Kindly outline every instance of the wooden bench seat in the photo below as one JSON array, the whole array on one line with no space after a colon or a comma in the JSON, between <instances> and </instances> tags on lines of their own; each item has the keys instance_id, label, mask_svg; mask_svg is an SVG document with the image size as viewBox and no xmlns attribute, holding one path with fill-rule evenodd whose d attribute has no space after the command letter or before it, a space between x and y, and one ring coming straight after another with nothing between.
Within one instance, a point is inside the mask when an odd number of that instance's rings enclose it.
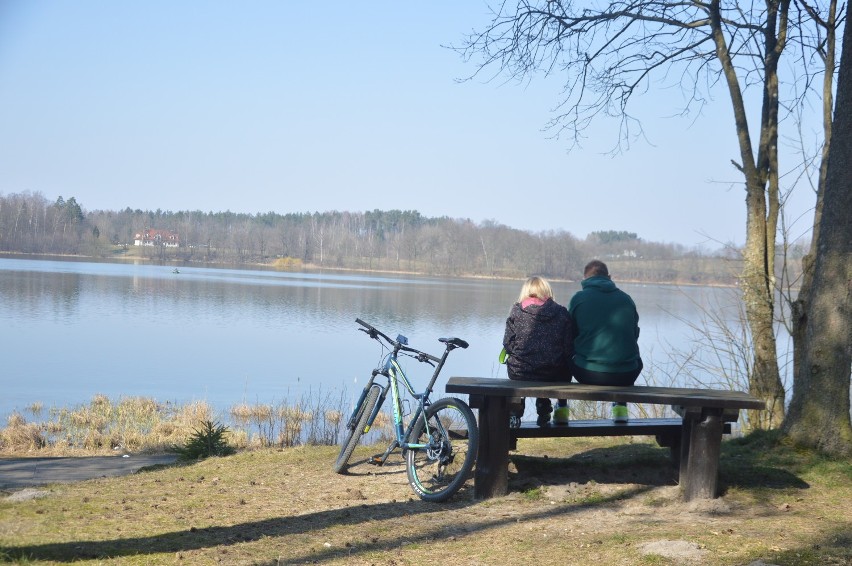
<instances>
[{"instance_id":1,"label":"wooden bench seat","mask_svg":"<svg viewBox=\"0 0 852 566\"><path fill-rule=\"evenodd\" d=\"M743 392L733 391L639 386L625 387L584 385L576 383L517 381L496 378L450 377L445 389L447 393L468 394L470 406L479 412L479 442L477 463L474 477L476 496L482 498L504 495L508 492L508 452L515 447L517 438L540 437L637 435L655 435L660 445L671 447L679 468L680 482L685 500L716 497L718 489L718 471L722 434L730 430L730 423L737 421L740 409L765 409L765 402ZM526 422L518 429L509 429L509 407L523 397L671 405L680 419L633 419L624 425L609 420L574 421L566 425L548 425L541 427Z\"/></svg>"}]
</instances>

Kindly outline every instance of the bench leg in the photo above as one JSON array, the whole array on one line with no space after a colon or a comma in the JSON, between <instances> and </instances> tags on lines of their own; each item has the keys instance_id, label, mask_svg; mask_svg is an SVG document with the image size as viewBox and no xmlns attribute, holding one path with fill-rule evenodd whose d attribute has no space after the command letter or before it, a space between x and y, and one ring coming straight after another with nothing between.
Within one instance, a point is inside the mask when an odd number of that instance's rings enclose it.
<instances>
[{"instance_id":1,"label":"bench leg","mask_svg":"<svg viewBox=\"0 0 852 566\"><path fill-rule=\"evenodd\" d=\"M682 454L681 450L682 440L682 429L681 432L677 434L656 435L655 439L659 446L669 448L671 460L673 466L675 470L678 470L681 463Z\"/></svg>"},{"instance_id":2,"label":"bench leg","mask_svg":"<svg viewBox=\"0 0 852 566\"><path fill-rule=\"evenodd\" d=\"M487 498L504 495L508 492L509 412L509 405L506 397L490 397L486 396L482 400L479 410L479 443L477 460L474 478L474 490L476 498Z\"/></svg>"},{"instance_id":3,"label":"bench leg","mask_svg":"<svg viewBox=\"0 0 852 566\"><path fill-rule=\"evenodd\" d=\"M513 397L508 399L508 409L510 414L514 414L523 415L525 407L525 398L521 397ZM517 450L517 437L510 434L508 449L511 451Z\"/></svg>"},{"instance_id":4,"label":"bench leg","mask_svg":"<svg viewBox=\"0 0 852 566\"><path fill-rule=\"evenodd\" d=\"M682 457L680 474L684 497L686 501L702 498L715 498L718 494L718 476L723 426L722 415L718 412L705 410L699 420L684 419L684 436L689 435L688 446L682 446ZM688 461L683 462L684 455Z\"/></svg>"},{"instance_id":5,"label":"bench leg","mask_svg":"<svg viewBox=\"0 0 852 566\"><path fill-rule=\"evenodd\" d=\"M692 426L695 420L690 418L683 418L682 425L682 429L680 447L680 451L677 456L678 460L679 481L679 485L683 486L687 483L688 465L689 459L690 441L692 433Z\"/></svg>"}]
</instances>

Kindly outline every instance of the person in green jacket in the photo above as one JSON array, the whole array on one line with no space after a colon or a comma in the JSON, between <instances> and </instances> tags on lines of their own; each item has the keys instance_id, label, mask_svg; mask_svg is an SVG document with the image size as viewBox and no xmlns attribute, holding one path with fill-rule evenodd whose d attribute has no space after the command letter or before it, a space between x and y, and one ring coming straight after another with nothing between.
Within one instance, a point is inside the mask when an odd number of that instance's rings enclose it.
<instances>
[{"instance_id":1,"label":"person in green jacket","mask_svg":"<svg viewBox=\"0 0 852 566\"><path fill-rule=\"evenodd\" d=\"M571 373L577 381L584 384L624 386L632 386L641 372L643 367L638 345L638 339L640 331L638 324L639 316L634 302L628 294L618 288L611 279L606 264L594 259L585 266L582 287L571 299L568 310L573 322L574 340L574 355L571 361ZM612 417L615 422L628 422L628 412L626 403L613 403Z\"/></svg>"}]
</instances>

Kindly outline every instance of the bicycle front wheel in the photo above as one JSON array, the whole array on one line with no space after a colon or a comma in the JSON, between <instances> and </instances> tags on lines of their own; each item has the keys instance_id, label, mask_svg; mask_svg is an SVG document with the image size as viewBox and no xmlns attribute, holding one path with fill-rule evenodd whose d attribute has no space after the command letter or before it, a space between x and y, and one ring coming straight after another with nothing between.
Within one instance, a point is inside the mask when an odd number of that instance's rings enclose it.
<instances>
[{"instance_id":1,"label":"bicycle front wheel","mask_svg":"<svg viewBox=\"0 0 852 566\"><path fill-rule=\"evenodd\" d=\"M470 476L475 462L478 445L478 428L472 411L463 401L453 398L444 398L431 405L415 424L408 439L408 443L425 444L425 448L409 448L406 453L407 473L410 486L422 500L437 502L444 501L456 493Z\"/></svg>"},{"instance_id":2,"label":"bicycle front wheel","mask_svg":"<svg viewBox=\"0 0 852 566\"><path fill-rule=\"evenodd\" d=\"M360 406L357 410L354 425L347 428L346 435L341 447L341 449L333 468L336 473L343 473L348 467L349 460L360 438L367 430L367 422L378 400L381 391L381 387L373 384Z\"/></svg>"}]
</instances>

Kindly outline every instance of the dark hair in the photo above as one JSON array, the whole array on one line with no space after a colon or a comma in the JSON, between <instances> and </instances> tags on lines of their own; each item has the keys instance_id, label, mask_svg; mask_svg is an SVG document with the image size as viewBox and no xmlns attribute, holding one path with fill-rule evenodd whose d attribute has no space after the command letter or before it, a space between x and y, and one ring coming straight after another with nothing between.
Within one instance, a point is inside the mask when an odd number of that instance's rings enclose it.
<instances>
[{"instance_id":1,"label":"dark hair","mask_svg":"<svg viewBox=\"0 0 852 566\"><path fill-rule=\"evenodd\" d=\"M592 260L585 266L584 271L584 278L587 278L597 276L609 277L609 273L606 264L599 260Z\"/></svg>"}]
</instances>

